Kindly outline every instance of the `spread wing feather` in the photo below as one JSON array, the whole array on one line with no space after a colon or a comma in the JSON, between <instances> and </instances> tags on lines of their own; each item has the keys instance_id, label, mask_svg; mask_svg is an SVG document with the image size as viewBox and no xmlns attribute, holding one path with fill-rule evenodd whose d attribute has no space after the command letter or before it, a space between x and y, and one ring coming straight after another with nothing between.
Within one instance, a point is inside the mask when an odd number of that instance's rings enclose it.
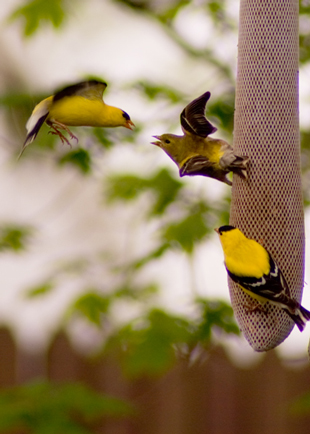
<instances>
[{"instance_id":1,"label":"spread wing feather","mask_svg":"<svg viewBox=\"0 0 310 434\"><path fill-rule=\"evenodd\" d=\"M95 80L89 80L72 85L64 88L54 94L53 101L54 102L61 100L63 98L78 95L88 99L102 99L103 93L107 86L106 83Z\"/></svg>"},{"instance_id":2,"label":"spread wing feather","mask_svg":"<svg viewBox=\"0 0 310 434\"><path fill-rule=\"evenodd\" d=\"M202 95L194 100L186 106L182 112L180 117L182 129L185 134L188 133L194 134L202 137L206 137L211 134L218 130L206 119L205 114L205 110L206 104L209 99L211 95L210 92L207 92Z\"/></svg>"}]
</instances>

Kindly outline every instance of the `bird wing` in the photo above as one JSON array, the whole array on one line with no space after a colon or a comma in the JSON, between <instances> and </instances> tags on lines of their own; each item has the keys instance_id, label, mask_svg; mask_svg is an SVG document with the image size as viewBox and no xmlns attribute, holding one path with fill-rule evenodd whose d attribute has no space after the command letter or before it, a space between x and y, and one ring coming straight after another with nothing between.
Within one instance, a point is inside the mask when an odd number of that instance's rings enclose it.
<instances>
[{"instance_id":1,"label":"bird wing","mask_svg":"<svg viewBox=\"0 0 310 434\"><path fill-rule=\"evenodd\" d=\"M207 92L202 95L194 100L186 106L182 112L180 117L182 130L183 130L184 134L189 133L203 137L206 137L211 134L218 130L206 119L205 114L205 110L206 104L209 99L211 95L210 92Z\"/></svg>"},{"instance_id":2,"label":"bird wing","mask_svg":"<svg viewBox=\"0 0 310 434\"><path fill-rule=\"evenodd\" d=\"M276 302L287 305L290 298L290 291L287 283L281 271L276 263L269 254L270 271L268 275L264 274L260 278L250 277L238 276L232 273L227 269L227 271L232 280L237 283L241 286L254 294L274 302Z\"/></svg>"},{"instance_id":3,"label":"bird wing","mask_svg":"<svg viewBox=\"0 0 310 434\"><path fill-rule=\"evenodd\" d=\"M207 172L208 173L210 169L215 164L209 160L205 157L201 155L197 155L197 156L192 157L185 161L185 162L180 169L180 177L185 176L202 175Z\"/></svg>"},{"instance_id":4,"label":"bird wing","mask_svg":"<svg viewBox=\"0 0 310 434\"><path fill-rule=\"evenodd\" d=\"M53 101L54 102L58 101L66 97L75 96L80 96L90 100L97 99L102 100L103 93L107 86L106 82L100 82L96 80L89 80L72 85L64 88L54 94Z\"/></svg>"},{"instance_id":5,"label":"bird wing","mask_svg":"<svg viewBox=\"0 0 310 434\"><path fill-rule=\"evenodd\" d=\"M192 157L185 161L185 163L181 166L179 171L180 177L186 176L194 176L198 175L203 176L214 178L231 186L233 184L228 180L226 176L227 172L223 170L219 170L215 162L211 162L208 158L202 155L198 155L193 157Z\"/></svg>"}]
</instances>

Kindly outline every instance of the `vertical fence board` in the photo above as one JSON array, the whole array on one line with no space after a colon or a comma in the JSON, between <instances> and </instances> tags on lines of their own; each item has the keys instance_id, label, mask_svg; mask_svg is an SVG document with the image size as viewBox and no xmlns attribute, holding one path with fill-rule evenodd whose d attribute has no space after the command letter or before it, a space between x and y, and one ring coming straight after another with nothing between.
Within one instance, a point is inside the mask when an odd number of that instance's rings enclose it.
<instances>
[{"instance_id":1,"label":"vertical fence board","mask_svg":"<svg viewBox=\"0 0 310 434\"><path fill-rule=\"evenodd\" d=\"M41 378L45 378L46 374L46 359L45 355L41 352L37 351L31 351L31 349L17 348L15 357L16 359L16 380L18 384L23 383Z\"/></svg>"},{"instance_id":2,"label":"vertical fence board","mask_svg":"<svg viewBox=\"0 0 310 434\"><path fill-rule=\"evenodd\" d=\"M287 388L287 392L286 399L284 404L287 415L287 433L289 434L295 432L299 434L309 434L310 430L310 413L303 415L295 415L290 412L290 406L296 398L306 393L310 394L310 371L309 366L305 367L295 368L286 367L285 372L286 376Z\"/></svg>"},{"instance_id":3,"label":"vertical fence board","mask_svg":"<svg viewBox=\"0 0 310 434\"><path fill-rule=\"evenodd\" d=\"M238 419L238 426L239 432L251 432L251 434L271 433L276 434L286 434L286 415L283 406L286 394L286 387L284 370L274 352L267 353L262 363L255 367L248 369L238 370L238 378L239 392L237 396L237 407L236 412Z\"/></svg>"},{"instance_id":4,"label":"vertical fence board","mask_svg":"<svg viewBox=\"0 0 310 434\"><path fill-rule=\"evenodd\" d=\"M46 375L52 381L80 381L103 393L128 400L136 405L137 413L131 418L118 419L108 418L93 429L95 434L236 434L242 433L264 434L309 434L310 414L302 415L294 415L289 411L290 405L296 397L310 391L310 365L295 368L282 364L274 351L267 353L262 362L247 369L236 368L227 358L222 348L211 351L205 361L191 366L184 360L179 362L175 368L162 377L130 380L123 377L117 360L112 356L91 360L77 354L64 334L57 336L47 354L35 354L17 349L11 334L5 329L0 329L0 389Z\"/></svg>"},{"instance_id":5,"label":"vertical fence board","mask_svg":"<svg viewBox=\"0 0 310 434\"><path fill-rule=\"evenodd\" d=\"M112 354L107 357L103 357L99 360L95 361L92 372L92 386L106 394L129 401L129 381L123 377L118 361ZM96 434L129 434L129 418L123 418L119 419L115 418L109 418L104 420L100 427L96 430ZM132 416L133 420L136 417Z\"/></svg>"},{"instance_id":6,"label":"vertical fence board","mask_svg":"<svg viewBox=\"0 0 310 434\"><path fill-rule=\"evenodd\" d=\"M86 359L74 351L66 335L60 332L55 338L48 351L47 358L47 368L48 378L53 381L61 382L68 381L85 381L84 375L85 371L85 365Z\"/></svg>"},{"instance_id":7,"label":"vertical fence board","mask_svg":"<svg viewBox=\"0 0 310 434\"><path fill-rule=\"evenodd\" d=\"M209 406L210 432L217 434L230 434L235 433L235 384L235 377L236 373L233 367L226 357L223 349L220 348L211 355L208 365L209 369L210 392Z\"/></svg>"},{"instance_id":8,"label":"vertical fence board","mask_svg":"<svg viewBox=\"0 0 310 434\"><path fill-rule=\"evenodd\" d=\"M164 434L168 433L175 434L183 434L184 424L184 419L188 413L189 409L184 404L184 384L182 381L182 375L183 367L181 362L173 370L169 372L162 378L153 383L153 385L150 389L150 393L155 397L155 413L154 421L158 430L153 432L159 434Z\"/></svg>"},{"instance_id":9,"label":"vertical fence board","mask_svg":"<svg viewBox=\"0 0 310 434\"><path fill-rule=\"evenodd\" d=\"M10 332L5 328L0 328L0 388L14 385L16 381L16 347L12 336Z\"/></svg>"}]
</instances>

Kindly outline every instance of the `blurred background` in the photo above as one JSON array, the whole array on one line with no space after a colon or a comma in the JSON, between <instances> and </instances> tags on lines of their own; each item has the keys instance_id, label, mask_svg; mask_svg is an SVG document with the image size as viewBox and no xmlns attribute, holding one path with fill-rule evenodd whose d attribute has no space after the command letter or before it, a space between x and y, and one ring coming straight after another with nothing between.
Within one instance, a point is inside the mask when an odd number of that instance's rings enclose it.
<instances>
[{"instance_id":1,"label":"blurred background","mask_svg":"<svg viewBox=\"0 0 310 434\"><path fill-rule=\"evenodd\" d=\"M1 5L0 50L0 192L1 198L0 221L0 355L0 432L7 433L176 433L293 432L306 433L310 422L310 374L307 355L309 325L302 334L296 328L280 347L265 354L255 353L240 334L231 309L221 247L213 228L229 223L230 187L213 180L200 177L180 179L176 165L158 148L150 144L152 136L168 132L181 134L179 115L189 102L208 90L212 92L206 115L218 129L214 136L232 142L238 35L238 1L134 0L34 0L20 1L10 0ZM72 129L80 140L69 148L43 126L35 142L28 147L18 162L17 157L26 136L25 125L35 105L61 87L92 76L106 81L105 102L127 111L136 126L135 130L88 128ZM309 237L310 138L310 5L300 1L300 114L306 233ZM309 310L310 304L308 251L306 253L306 274L303 304Z\"/></svg>"}]
</instances>

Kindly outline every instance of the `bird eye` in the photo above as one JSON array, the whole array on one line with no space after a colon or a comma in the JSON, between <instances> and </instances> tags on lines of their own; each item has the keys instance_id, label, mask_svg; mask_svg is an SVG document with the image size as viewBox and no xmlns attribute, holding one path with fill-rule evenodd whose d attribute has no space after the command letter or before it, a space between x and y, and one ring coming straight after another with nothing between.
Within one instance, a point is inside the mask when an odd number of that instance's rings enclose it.
<instances>
[{"instance_id":1,"label":"bird eye","mask_svg":"<svg viewBox=\"0 0 310 434\"><path fill-rule=\"evenodd\" d=\"M123 111L122 115L126 120L130 120L130 116L124 111Z\"/></svg>"},{"instance_id":2,"label":"bird eye","mask_svg":"<svg viewBox=\"0 0 310 434\"><path fill-rule=\"evenodd\" d=\"M171 143L170 142L170 140L166 139L165 142L167 144Z\"/></svg>"}]
</instances>

